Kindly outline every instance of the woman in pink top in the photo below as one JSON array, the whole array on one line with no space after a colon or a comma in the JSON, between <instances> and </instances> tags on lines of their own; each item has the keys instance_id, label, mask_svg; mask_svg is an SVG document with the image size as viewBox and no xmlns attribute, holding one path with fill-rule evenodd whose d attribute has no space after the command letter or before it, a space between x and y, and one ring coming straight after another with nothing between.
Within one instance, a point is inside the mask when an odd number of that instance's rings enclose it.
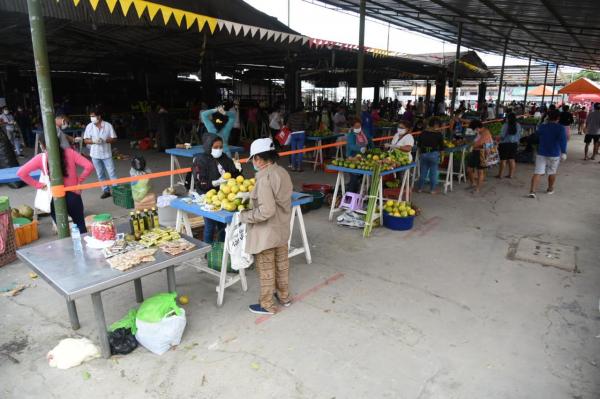
<instances>
[{"instance_id":1,"label":"woman in pink top","mask_svg":"<svg viewBox=\"0 0 600 399\"><path fill-rule=\"evenodd\" d=\"M77 185L83 182L90 174L94 170L93 163L71 148L64 149L60 148L61 166L65 188L66 187ZM27 184L37 189L42 189L45 185L34 179L30 175L30 173L39 170L43 170L43 159L47 158L45 146L43 136L40 136L42 148L44 152L39 154L18 169L17 175ZM83 200L82 202L80 191L74 192L68 191L66 195L67 212L77 226L82 234L87 232L85 224ZM51 215L54 221L55 219L54 202L51 203ZM77 166L83 168L82 174L78 175L77 172Z\"/></svg>"}]
</instances>

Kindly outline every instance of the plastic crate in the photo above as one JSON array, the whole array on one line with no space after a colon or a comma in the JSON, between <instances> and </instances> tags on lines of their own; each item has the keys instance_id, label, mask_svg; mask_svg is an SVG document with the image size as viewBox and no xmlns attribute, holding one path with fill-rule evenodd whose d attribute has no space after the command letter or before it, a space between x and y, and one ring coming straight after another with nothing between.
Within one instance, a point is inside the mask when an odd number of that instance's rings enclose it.
<instances>
[{"instance_id":1,"label":"plastic crate","mask_svg":"<svg viewBox=\"0 0 600 399\"><path fill-rule=\"evenodd\" d=\"M133 201L131 186L128 184L122 184L124 185L119 185L112 187L112 191L113 203L118 206L128 209L134 208L134 199Z\"/></svg>"},{"instance_id":2,"label":"plastic crate","mask_svg":"<svg viewBox=\"0 0 600 399\"><path fill-rule=\"evenodd\" d=\"M35 221L16 227L15 228L15 232L16 244L17 248L21 247L30 243L38 239L39 238L38 233L38 222L34 220Z\"/></svg>"}]
</instances>

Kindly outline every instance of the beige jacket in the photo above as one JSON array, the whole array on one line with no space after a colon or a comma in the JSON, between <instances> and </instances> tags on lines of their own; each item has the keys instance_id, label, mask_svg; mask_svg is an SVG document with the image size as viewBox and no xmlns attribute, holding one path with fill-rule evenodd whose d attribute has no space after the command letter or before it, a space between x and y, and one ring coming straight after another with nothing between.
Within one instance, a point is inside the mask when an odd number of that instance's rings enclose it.
<instances>
[{"instance_id":1,"label":"beige jacket","mask_svg":"<svg viewBox=\"0 0 600 399\"><path fill-rule=\"evenodd\" d=\"M288 245L290 233L291 207L291 199L293 187L289 174L285 169L276 164L272 164L256 173L256 185L250 196L253 209L241 212L240 216L241 221L248 224L248 233L246 241L246 253L251 254L256 254L265 250Z\"/></svg>"}]
</instances>

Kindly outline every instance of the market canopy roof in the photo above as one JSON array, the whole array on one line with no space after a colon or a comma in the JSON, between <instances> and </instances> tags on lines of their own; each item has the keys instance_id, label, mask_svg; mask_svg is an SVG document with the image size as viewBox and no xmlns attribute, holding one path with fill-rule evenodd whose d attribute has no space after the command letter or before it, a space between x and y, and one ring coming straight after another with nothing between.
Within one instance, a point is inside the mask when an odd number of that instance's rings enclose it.
<instances>
[{"instance_id":1,"label":"market canopy roof","mask_svg":"<svg viewBox=\"0 0 600 399\"><path fill-rule=\"evenodd\" d=\"M513 66L505 66L504 73L504 82L509 86L521 86L525 85L527 76L527 65L515 65ZM534 65L532 64L530 69L529 78L529 85L535 86L536 85L543 85L546 71L546 65ZM549 65L546 83L552 84L554 81L554 75L557 68L553 65ZM556 85L564 85L568 82L568 78L559 70L557 76ZM501 66L492 66L494 67L489 67L490 71L495 74L496 80L500 77Z\"/></svg>"},{"instance_id":2,"label":"market canopy roof","mask_svg":"<svg viewBox=\"0 0 600 399\"><path fill-rule=\"evenodd\" d=\"M565 94L600 94L600 86L594 82L586 78L581 78L560 89L558 93Z\"/></svg>"},{"instance_id":3,"label":"market canopy roof","mask_svg":"<svg viewBox=\"0 0 600 399\"><path fill-rule=\"evenodd\" d=\"M553 95L553 91L552 87L540 85L531 90L529 90L527 94L530 96L551 96ZM557 94L556 90L554 90L554 94L556 95Z\"/></svg>"},{"instance_id":4,"label":"market canopy roof","mask_svg":"<svg viewBox=\"0 0 600 399\"><path fill-rule=\"evenodd\" d=\"M580 0L576 2L566 2L562 0L537 0L525 1L505 0L371 0L366 2L366 15L381 21L445 41L457 43L459 21L463 23L462 46L477 50L491 51L502 55L505 39L509 39L507 49L509 55L526 58L530 56L535 60L592 69L600 69L600 32L598 28L598 15L600 15L600 0ZM359 13L360 0L319 0L322 2L346 10Z\"/></svg>"},{"instance_id":5,"label":"market canopy roof","mask_svg":"<svg viewBox=\"0 0 600 399\"><path fill-rule=\"evenodd\" d=\"M464 80L486 78L493 78L494 75L475 51L460 52L457 74L459 79ZM453 67L456 57L455 53L427 53L425 54L421 54L407 55L408 58L425 61L432 64L436 64L445 66L451 75L453 72Z\"/></svg>"}]
</instances>

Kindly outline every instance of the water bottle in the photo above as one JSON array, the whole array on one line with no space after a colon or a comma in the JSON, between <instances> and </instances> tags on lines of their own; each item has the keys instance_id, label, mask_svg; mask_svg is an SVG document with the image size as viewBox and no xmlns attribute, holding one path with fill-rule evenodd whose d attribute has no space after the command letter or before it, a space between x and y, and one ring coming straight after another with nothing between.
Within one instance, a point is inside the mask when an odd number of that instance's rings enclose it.
<instances>
[{"instance_id":1,"label":"water bottle","mask_svg":"<svg viewBox=\"0 0 600 399\"><path fill-rule=\"evenodd\" d=\"M79 253L83 252L82 244L81 239L81 235L77 225L76 224L72 224L71 229L71 236L73 243L74 253Z\"/></svg>"}]
</instances>

